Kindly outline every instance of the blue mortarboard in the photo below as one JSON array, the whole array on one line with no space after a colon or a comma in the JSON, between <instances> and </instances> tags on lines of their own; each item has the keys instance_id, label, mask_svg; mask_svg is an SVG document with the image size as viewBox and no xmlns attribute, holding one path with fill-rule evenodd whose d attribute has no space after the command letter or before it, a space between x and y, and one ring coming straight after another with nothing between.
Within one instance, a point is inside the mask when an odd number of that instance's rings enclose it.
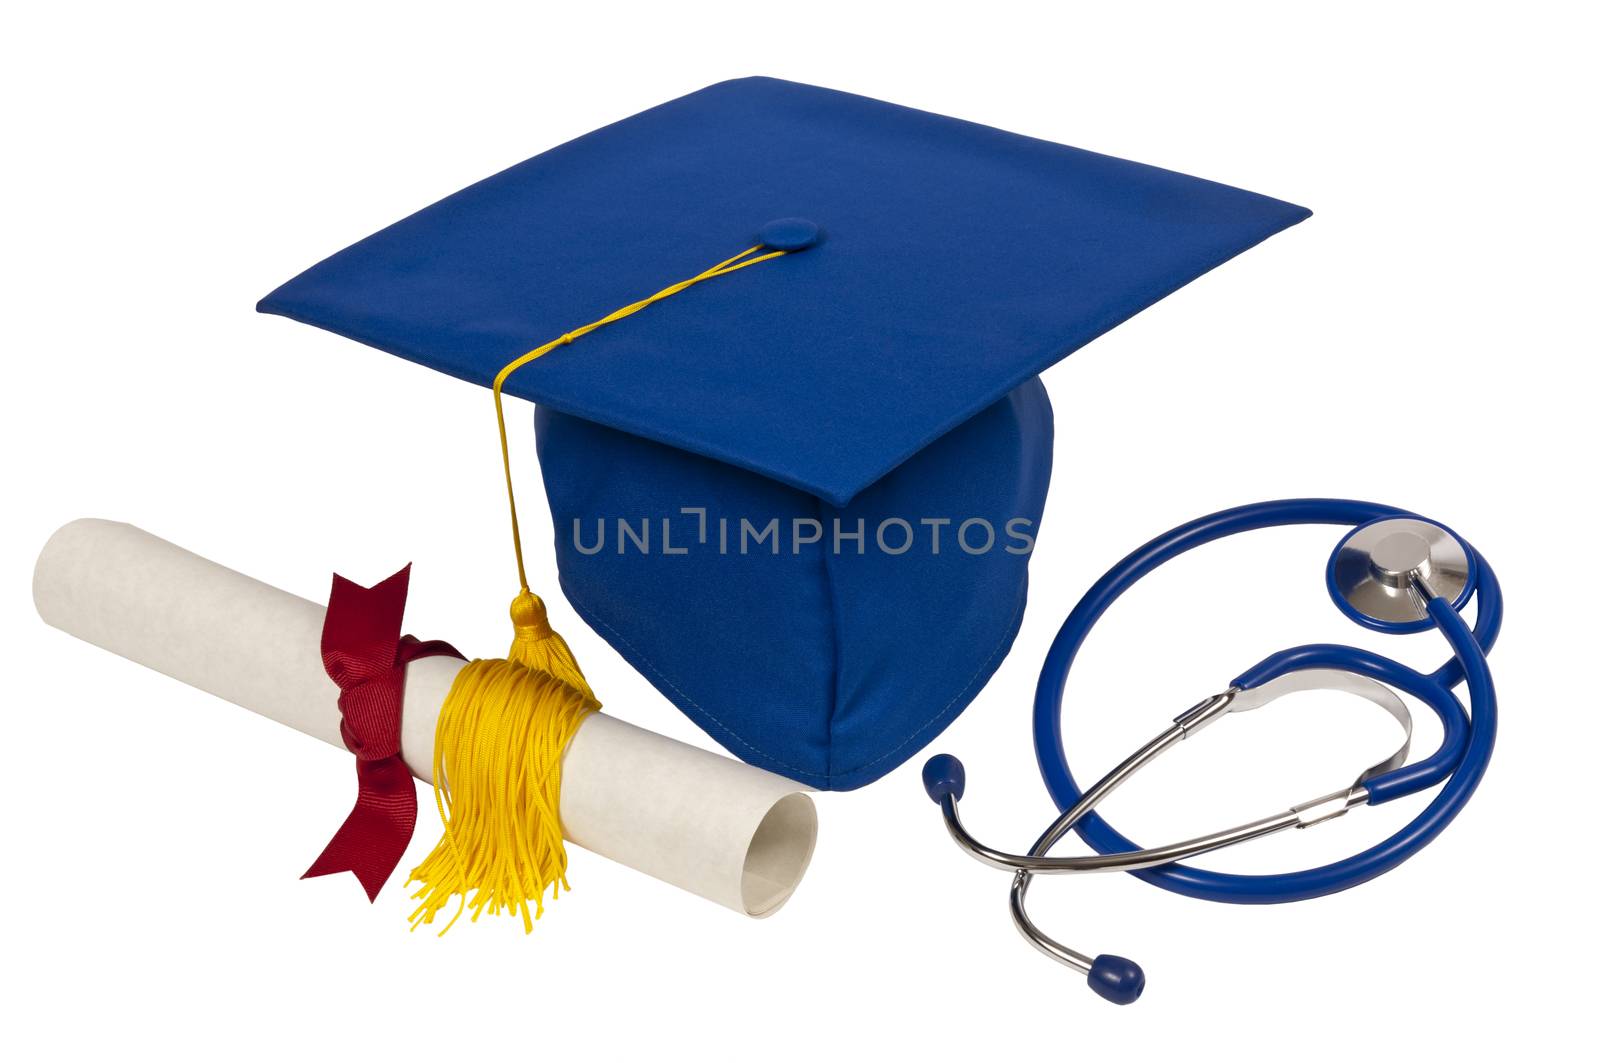
<instances>
[{"instance_id":1,"label":"blue mortarboard","mask_svg":"<svg viewBox=\"0 0 1600 1063\"><path fill-rule=\"evenodd\" d=\"M1022 618L1027 556L1048 487L1052 420L1038 373L1085 343L1222 262L1308 215L1306 209L1224 185L839 92L761 77L717 84L564 144L453 195L319 263L265 298L259 309L304 321L483 385L519 355L760 242L795 252L695 286L541 357L509 378L505 392L538 402L537 437L564 590L577 611L660 690L735 755L818 787L850 788L869 782L914 754L967 705L1001 661Z\"/></svg>"}]
</instances>

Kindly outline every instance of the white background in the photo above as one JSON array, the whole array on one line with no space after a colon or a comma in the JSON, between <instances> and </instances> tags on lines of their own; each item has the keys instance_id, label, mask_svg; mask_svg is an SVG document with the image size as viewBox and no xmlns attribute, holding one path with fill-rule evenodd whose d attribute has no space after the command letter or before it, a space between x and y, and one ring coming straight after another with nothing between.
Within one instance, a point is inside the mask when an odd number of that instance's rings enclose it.
<instances>
[{"instance_id":1,"label":"white background","mask_svg":"<svg viewBox=\"0 0 1600 1063\"><path fill-rule=\"evenodd\" d=\"M5 497L0 596L7 656L3 1037L26 1058L147 1049L178 1057L551 1058L855 1059L894 1051L962 1058L1139 1058L1164 1048L1259 1059L1530 1052L1579 1044L1594 986L1593 856L1595 447L1593 36L1559 5L1033 5L521 4L29 5L4 16L3 298ZM252 309L255 299L317 259L449 192L575 135L712 82L754 72L827 85L1193 173L1311 206L1316 216L1193 284L1046 373L1057 418L1056 471L1024 630L999 675L934 747L966 759L969 822L990 841L1023 847L1052 813L1032 765L1028 716L1036 668L1061 616L1102 570L1151 534L1228 504L1307 493L1363 497L1409 507L1458 527L1497 564L1509 610L1495 664L1505 716L1495 761L1473 804L1434 846L1381 881L1315 903L1263 908L1201 904L1117 876L1044 881L1034 889L1040 921L1075 946L1136 957L1151 976L1143 1001L1118 1010L1027 948L1008 925L1005 879L949 845L910 763L862 792L820 795L823 834L812 870L788 908L766 922L750 921L577 851L573 886L527 939L510 920L409 935L397 880L370 907L349 877L299 881L352 799L349 756L46 629L29 603L31 561L53 528L83 514L126 520L280 586L321 600L331 569L368 583L415 561L409 629L491 657L503 651L510 568L492 423L483 391ZM1306 641L1350 640L1428 666L1443 652L1435 635L1385 640L1345 622L1320 590L1330 529L1295 529L1220 545L1159 572L1105 619L1069 686L1068 739L1084 774L1105 768L1176 713L1273 649ZM1390 747L1385 718L1356 702L1312 696L1208 732L1107 807L1126 833L1150 844L1249 818L1339 786ZM677 737L706 741L565 607L547 550L534 550L536 581L612 712ZM1377 840L1421 806L1415 799L1207 861L1226 869L1286 869L1327 860ZM513 429L529 513L542 518L526 407ZM424 815L407 867L437 836ZM362 469L356 489L332 467Z\"/></svg>"}]
</instances>

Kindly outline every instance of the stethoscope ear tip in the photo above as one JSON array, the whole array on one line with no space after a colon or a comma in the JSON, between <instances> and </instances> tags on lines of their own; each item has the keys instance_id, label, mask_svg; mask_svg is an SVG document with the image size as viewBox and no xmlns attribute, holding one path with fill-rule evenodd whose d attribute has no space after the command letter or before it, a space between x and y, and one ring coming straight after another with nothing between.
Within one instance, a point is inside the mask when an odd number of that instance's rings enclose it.
<instances>
[{"instance_id":1,"label":"stethoscope ear tip","mask_svg":"<svg viewBox=\"0 0 1600 1063\"><path fill-rule=\"evenodd\" d=\"M951 795L958 801L963 797L966 778L963 764L957 757L947 754L939 754L930 758L923 766L922 779L925 790L931 800L939 804L945 795Z\"/></svg>"},{"instance_id":2,"label":"stethoscope ear tip","mask_svg":"<svg viewBox=\"0 0 1600 1063\"><path fill-rule=\"evenodd\" d=\"M1103 953L1094 959L1087 975L1088 985L1101 997L1115 1004L1126 1005L1137 1001L1144 990L1146 982L1144 973L1138 964L1123 957Z\"/></svg>"}]
</instances>

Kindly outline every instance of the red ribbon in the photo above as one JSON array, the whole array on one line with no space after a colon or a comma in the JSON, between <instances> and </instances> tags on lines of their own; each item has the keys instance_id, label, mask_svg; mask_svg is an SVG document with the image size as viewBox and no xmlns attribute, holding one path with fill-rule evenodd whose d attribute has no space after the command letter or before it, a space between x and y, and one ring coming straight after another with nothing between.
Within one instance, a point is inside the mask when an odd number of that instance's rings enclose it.
<instances>
[{"instance_id":1,"label":"red ribbon","mask_svg":"<svg viewBox=\"0 0 1600 1063\"><path fill-rule=\"evenodd\" d=\"M370 589L334 575L321 641L323 667L340 688L341 738L357 759L358 795L352 811L303 879L347 871L354 873L372 901L404 854L414 829L417 811L415 783L400 754L401 723L406 663L419 658L440 655L463 656L445 641L421 641L400 632L411 570L409 565Z\"/></svg>"}]
</instances>

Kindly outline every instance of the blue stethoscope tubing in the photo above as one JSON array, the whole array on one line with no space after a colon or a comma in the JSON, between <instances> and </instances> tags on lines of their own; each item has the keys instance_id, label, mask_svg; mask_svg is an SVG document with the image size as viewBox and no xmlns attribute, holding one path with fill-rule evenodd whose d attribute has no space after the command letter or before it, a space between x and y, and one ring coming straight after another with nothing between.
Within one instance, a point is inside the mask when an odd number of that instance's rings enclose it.
<instances>
[{"instance_id":1,"label":"blue stethoscope tubing","mask_svg":"<svg viewBox=\"0 0 1600 1063\"><path fill-rule=\"evenodd\" d=\"M1341 669L1363 675L1417 697L1439 715L1445 734L1439 749L1428 758L1365 781L1373 805L1444 783L1429 805L1403 829L1357 855L1313 869L1269 875L1240 875L1171 864L1129 873L1163 889L1203 900L1244 904L1270 904L1305 900L1349 889L1397 867L1437 837L1464 807L1485 773L1495 742L1498 704L1485 657L1499 634L1503 611L1501 591L1493 570L1470 544L1461 539L1476 575L1454 603L1438 597L1428 601L1429 619L1414 625L1385 625L1346 611L1357 622L1377 630L1404 632L1436 627L1451 646L1455 658L1427 675L1389 658L1345 645L1310 645L1275 653L1239 677L1233 685L1247 689L1293 670L1317 667ZM1258 503L1225 510L1191 522L1154 539L1124 558L1094 585L1063 623L1042 666L1034 707L1034 743L1040 771L1053 801L1065 813L1084 795L1067 762L1062 735L1063 694L1068 673L1087 635L1106 610L1132 585L1166 562L1199 546L1242 532L1299 524L1362 525L1379 519L1417 517L1406 510L1362 501L1309 498ZM1139 850L1139 846L1113 828L1098 812L1089 812L1073 828L1092 849L1106 855ZM1478 600L1476 622L1471 630L1458 612L1475 591ZM1470 719L1452 690L1465 680L1471 705Z\"/></svg>"}]
</instances>

